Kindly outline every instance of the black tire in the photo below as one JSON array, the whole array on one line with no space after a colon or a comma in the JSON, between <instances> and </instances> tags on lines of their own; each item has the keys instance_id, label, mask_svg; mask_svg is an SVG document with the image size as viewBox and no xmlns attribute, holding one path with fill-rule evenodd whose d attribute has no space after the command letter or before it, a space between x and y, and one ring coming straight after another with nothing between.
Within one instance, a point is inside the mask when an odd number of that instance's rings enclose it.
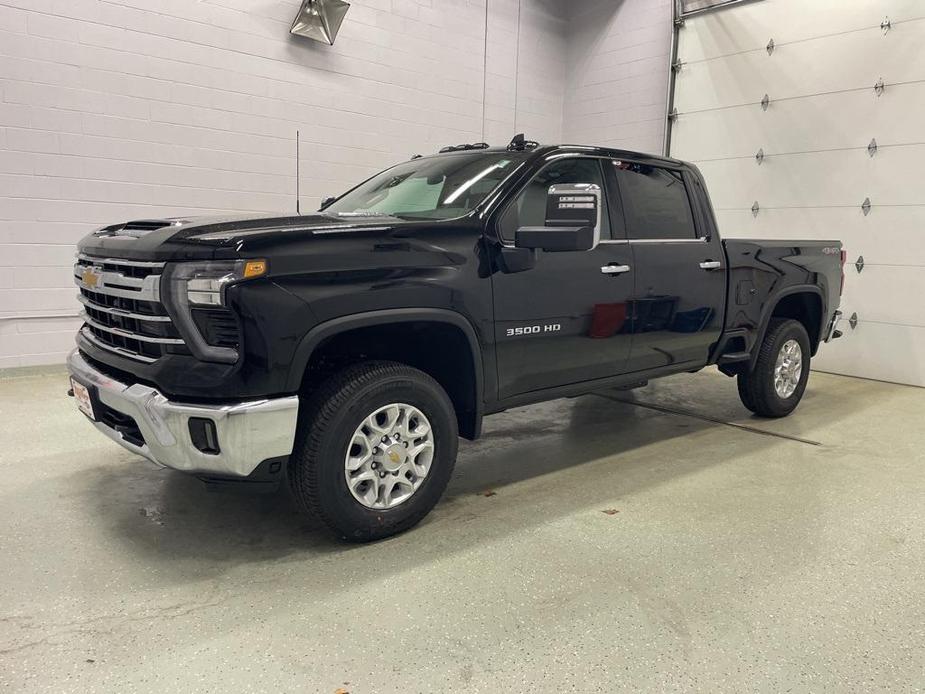
<instances>
[{"instance_id":1,"label":"black tire","mask_svg":"<svg viewBox=\"0 0 925 694\"><path fill-rule=\"evenodd\" d=\"M292 494L300 509L317 515L335 534L348 541L365 542L384 538L407 530L423 519L435 505L446 488L455 464L458 445L457 419L451 401L442 387L430 376L416 369L395 362L371 361L350 366L332 376L310 395L301 406L295 444L288 471ZM419 409L430 421L434 439L434 455L430 469L420 486L407 500L390 509L372 509L359 502L349 490L344 474L344 461L348 445L356 429L364 419L378 408L395 402L406 403Z\"/></svg>"},{"instance_id":2,"label":"black tire","mask_svg":"<svg viewBox=\"0 0 925 694\"><path fill-rule=\"evenodd\" d=\"M754 413L756 411L756 407L753 396L748 386L749 381L746 373L739 373L737 377L737 383L738 393L741 401L746 408Z\"/></svg>"},{"instance_id":3,"label":"black tire","mask_svg":"<svg viewBox=\"0 0 925 694\"><path fill-rule=\"evenodd\" d=\"M770 322L760 347L754 370L738 374L737 381L740 398L745 407L761 417L777 418L789 415L798 405L805 391L810 369L810 341L805 327L797 320L773 318ZM782 347L791 339L796 340L802 353L802 368L797 387L789 397L784 398L779 395L774 386L774 373L776 361Z\"/></svg>"}]
</instances>

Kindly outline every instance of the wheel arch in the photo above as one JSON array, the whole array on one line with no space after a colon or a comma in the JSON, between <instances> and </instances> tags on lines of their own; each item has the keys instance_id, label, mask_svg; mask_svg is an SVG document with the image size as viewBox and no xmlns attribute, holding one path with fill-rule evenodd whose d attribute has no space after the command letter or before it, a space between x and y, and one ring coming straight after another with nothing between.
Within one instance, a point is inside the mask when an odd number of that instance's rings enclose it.
<instances>
[{"instance_id":1,"label":"wheel arch","mask_svg":"<svg viewBox=\"0 0 925 694\"><path fill-rule=\"evenodd\" d=\"M754 368L760 347L767 332L768 326L772 318L790 318L801 322L806 329L810 339L811 355L815 355L822 339L827 311L825 299L821 289L814 285L798 285L784 288L769 300L763 313L757 339L749 363L749 369Z\"/></svg>"},{"instance_id":2,"label":"wheel arch","mask_svg":"<svg viewBox=\"0 0 925 694\"><path fill-rule=\"evenodd\" d=\"M434 377L448 393L456 410L460 434L467 439L476 439L480 435L483 410L484 377L480 344L473 326L465 316L452 310L433 308L404 308L370 311L332 319L315 326L300 340L290 369L287 386L291 392L301 391L326 349L341 348L363 338L375 344L371 358L394 360L419 368ZM403 359L393 335L396 330L407 328L425 332L430 342L427 350L414 350L415 359ZM442 364L440 359L425 358L423 354L448 356L446 361L463 360L461 364ZM370 341L370 337L382 338Z\"/></svg>"}]
</instances>

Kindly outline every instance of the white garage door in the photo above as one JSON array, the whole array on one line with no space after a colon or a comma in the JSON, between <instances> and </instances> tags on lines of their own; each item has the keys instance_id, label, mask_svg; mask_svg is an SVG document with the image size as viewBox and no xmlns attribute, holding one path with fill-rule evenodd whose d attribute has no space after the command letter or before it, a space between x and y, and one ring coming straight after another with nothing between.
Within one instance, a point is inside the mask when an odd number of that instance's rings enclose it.
<instances>
[{"instance_id":1,"label":"white garage door","mask_svg":"<svg viewBox=\"0 0 925 694\"><path fill-rule=\"evenodd\" d=\"M814 365L821 370L925 386L925 0L761 0L687 18L678 33L678 58L682 64L676 78L671 155L697 163L706 177L722 233L727 237L841 239L848 253L846 285L841 307L846 318L857 314L856 328L843 324L845 337L824 347ZM860 273L853 264L863 256Z\"/></svg>"}]
</instances>

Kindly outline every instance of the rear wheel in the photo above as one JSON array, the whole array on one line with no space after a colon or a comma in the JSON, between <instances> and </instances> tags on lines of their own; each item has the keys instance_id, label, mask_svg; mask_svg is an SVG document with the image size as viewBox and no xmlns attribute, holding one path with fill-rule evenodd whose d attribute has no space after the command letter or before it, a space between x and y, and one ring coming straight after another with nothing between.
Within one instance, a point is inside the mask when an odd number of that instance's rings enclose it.
<instances>
[{"instance_id":1,"label":"rear wheel","mask_svg":"<svg viewBox=\"0 0 925 694\"><path fill-rule=\"evenodd\" d=\"M809 375L810 359L810 342L805 328L800 322L790 319L772 319L761 344L755 366L752 371L738 374L738 389L741 400L748 409L763 417L780 417L788 415L797 407L804 393Z\"/></svg>"},{"instance_id":2,"label":"rear wheel","mask_svg":"<svg viewBox=\"0 0 925 694\"><path fill-rule=\"evenodd\" d=\"M435 505L447 485L455 463L458 441L456 417L449 397L435 379L416 369L393 362L370 362L353 365L331 377L302 405L295 448L289 464L290 484L297 503L304 510L317 514L340 538L361 542L383 538L404 531L419 522Z\"/></svg>"}]
</instances>

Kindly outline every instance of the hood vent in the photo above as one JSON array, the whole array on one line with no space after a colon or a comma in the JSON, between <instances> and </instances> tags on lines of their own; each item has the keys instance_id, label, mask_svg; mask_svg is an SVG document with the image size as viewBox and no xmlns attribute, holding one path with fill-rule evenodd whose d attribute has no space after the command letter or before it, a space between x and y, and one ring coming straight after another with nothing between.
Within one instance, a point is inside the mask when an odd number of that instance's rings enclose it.
<instances>
[{"instance_id":1,"label":"hood vent","mask_svg":"<svg viewBox=\"0 0 925 694\"><path fill-rule=\"evenodd\" d=\"M127 236L136 238L157 230L170 226L181 224L176 220L138 220L109 226L99 230L94 235L98 237L106 237Z\"/></svg>"}]
</instances>

